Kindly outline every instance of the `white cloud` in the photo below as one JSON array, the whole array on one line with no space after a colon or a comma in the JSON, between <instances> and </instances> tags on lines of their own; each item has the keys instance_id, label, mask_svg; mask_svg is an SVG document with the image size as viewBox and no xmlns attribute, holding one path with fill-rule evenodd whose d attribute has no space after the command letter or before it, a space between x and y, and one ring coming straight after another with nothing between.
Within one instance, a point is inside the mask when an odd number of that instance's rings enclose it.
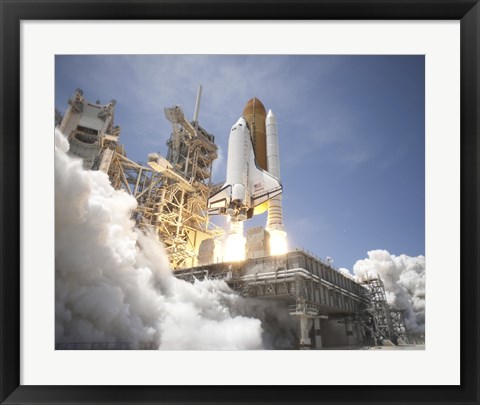
<instances>
[{"instance_id":1,"label":"white cloud","mask_svg":"<svg viewBox=\"0 0 480 405\"><path fill-rule=\"evenodd\" d=\"M368 252L368 258L356 262L353 269L355 274L360 280L367 275L379 275L384 283L388 303L395 309L406 310L406 321L408 329L415 332L423 333L425 330L425 256L411 257L403 254L399 256L391 255L387 250L373 250Z\"/></svg>"}]
</instances>

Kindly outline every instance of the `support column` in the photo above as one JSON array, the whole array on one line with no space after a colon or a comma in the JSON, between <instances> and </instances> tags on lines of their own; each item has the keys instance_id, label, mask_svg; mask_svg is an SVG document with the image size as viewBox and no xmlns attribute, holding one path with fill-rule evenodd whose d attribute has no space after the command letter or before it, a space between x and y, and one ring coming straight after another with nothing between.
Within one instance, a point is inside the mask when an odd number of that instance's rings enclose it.
<instances>
[{"instance_id":1,"label":"support column","mask_svg":"<svg viewBox=\"0 0 480 405\"><path fill-rule=\"evenodd\" d=\"M366 344L366 337L365 330L363 322L361 322L357 320L355 323L356 327L357 337L357 342L362 344Z\"/></svg>"},{"instance_id":2,"label":"support column","mask_svg":"<svg viewBox=\"0 0 480 405\"><path fill-rule=\"evenodd\" d=\"M344 323L345 321L345 329L347 340L347 344L348 346L352 346L354 343L353 325L352 318L348 317L346 317Z\"/></svg>"},{"instance_id":3,"label":"support column","mask_svg":"<svg viewBox=\"0 0 480 405\"><path fill-rule=\"evenodd\" d=\"M314 348L317 349L321 349L322 347L321 329L320 324L320 318L313 318L314 329L315 337Z\"/></svg>"},{"instance_id":4,"label":"support column","mask_svg":"<svg viewBox=\"0 0 480 405\"><path fill-rule=\"evenodd\" d=\"M311 340L309 336L309 330L310 332L309 323L309 319L308 317L303 315L299 315L300 329L300 348L303 349L310 349L311 344Z\"/></svg>"}]
</instances>

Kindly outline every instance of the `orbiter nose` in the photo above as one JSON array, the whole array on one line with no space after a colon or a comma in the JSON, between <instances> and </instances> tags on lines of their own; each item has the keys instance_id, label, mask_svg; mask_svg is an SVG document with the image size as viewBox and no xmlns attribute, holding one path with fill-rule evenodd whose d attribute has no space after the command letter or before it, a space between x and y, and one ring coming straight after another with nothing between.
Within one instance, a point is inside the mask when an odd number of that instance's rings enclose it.
<instances>
[{"instance_id":1,"label":"orbiter nose","mask_svg":"<svg viewBox=\"0 0 480 405\"><path fill-rule=\"evenodd\" d=\"M234 127L241 126L245 128L246 126L247 128L246 121L243 117L240 117L237 122L236 122L232 128Z\"/></svg>"}]
</instances>

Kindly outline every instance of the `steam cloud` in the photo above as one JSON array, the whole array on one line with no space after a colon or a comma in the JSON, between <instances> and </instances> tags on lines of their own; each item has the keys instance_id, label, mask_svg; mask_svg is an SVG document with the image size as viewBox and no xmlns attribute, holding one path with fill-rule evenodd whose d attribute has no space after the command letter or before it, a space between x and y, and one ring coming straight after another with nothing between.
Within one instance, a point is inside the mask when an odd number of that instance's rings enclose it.
<instances>
[{"instance_id":1,"label":"steam cloud","mask_svg":"<svg viewBox=\"0 0 480 405\"><path fill-rule=\"evenodd\" d=\"M425 329L425 256L411 257L403 254L399 256L391 255L387 250L374 250L368 252L368 258L356 262L353 269L356 276L360 279L364 277L367 273L370 275L379 275L384 283L387 301L394 309L405 310L406 324L408 330L418 333L424 333Z\"/></svg>"},{"instance_id":2,"label":"steam cloud","mask_svg":"<svg viewBox=\"0 0 480 405\"><path fill-rule=\"evenodd\" d=\"M262 330L260 320L241 315L245 305L244 300L232 292L225 282L210 280L190 284L173 277L163 247L154 235L147 235L135 228L130 216L136 205L135 199L124 192L115 190L111 187L107 175L101 172L83 170L80 160L67 156L68 142L61 133L55 132L55 330L56 342L129 342L134 349L141 344L154 342L159 349L262 349Z\"/></svg>"}]
</instances>

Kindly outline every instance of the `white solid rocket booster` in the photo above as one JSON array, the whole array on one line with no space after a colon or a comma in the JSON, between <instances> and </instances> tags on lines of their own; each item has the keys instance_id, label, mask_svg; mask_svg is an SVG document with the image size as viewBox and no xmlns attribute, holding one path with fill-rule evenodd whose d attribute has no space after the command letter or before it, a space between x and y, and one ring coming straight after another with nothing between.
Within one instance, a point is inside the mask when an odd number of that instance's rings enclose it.
<instances>
[{"instance_id":1,"label":"white solid rocket booster","mask_svg":"<svg viewBox=\"0 0 480 405\"><path fill-rule=\"evenodd\" d=\"M269 110L266 119L266 129L267 169L270 174L280 180L280 173L279 150L277 124L276 118L271 109ZM266 227L267 231L280 231L284 232L283 216L282 211L282 195L280 194L269 200L267 223Z\"/></svg>"}]
</instances>

